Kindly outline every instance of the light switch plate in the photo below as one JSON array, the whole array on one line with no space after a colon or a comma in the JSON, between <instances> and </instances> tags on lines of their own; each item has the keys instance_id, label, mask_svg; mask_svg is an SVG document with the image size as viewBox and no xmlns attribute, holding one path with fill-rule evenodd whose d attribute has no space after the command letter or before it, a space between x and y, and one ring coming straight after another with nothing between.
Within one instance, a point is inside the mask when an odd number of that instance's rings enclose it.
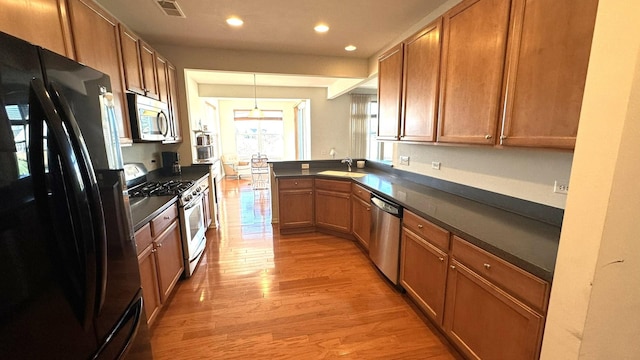
<instances>
[{"instance_id":1,"label":"light switch plate","mask_svg":"<svg viewBox=\"0 0 640 360\"><path fill-rule=\"evenodd\" d=\"M401 156L399 157L400 163L400 165L407 165L408 167L409 163L410 157L408 156Z\"/></svg>"},{"instance_id":2,"label":"light switch plate","mask_svg":"<svg viewBox=\"0 0 640 360\"><path fill-rule=\"evenodd\" d=\"M309 169L309 164L307 163L302 163L301 165L301 169Z\"/></svg>"}]
</instances>

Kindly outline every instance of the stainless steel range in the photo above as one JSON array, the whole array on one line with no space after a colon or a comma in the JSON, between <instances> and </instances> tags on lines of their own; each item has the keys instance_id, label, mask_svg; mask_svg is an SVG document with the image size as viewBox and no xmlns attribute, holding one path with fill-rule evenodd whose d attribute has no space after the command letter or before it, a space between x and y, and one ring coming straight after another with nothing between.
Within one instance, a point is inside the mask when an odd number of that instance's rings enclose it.
<instances>
[{"instance_id":1,"label":"stainless steel range","mask_svg":"<svg viewBox=\"0 0 640 360\"><path fill-rule=\"evenodd\" d=\"M177 179L161 179L157 181L147 181L147 171L143 164L125 164L125 171L129 193L133 203L138 198L154 196L178 196L179 215L185 267L185 277L191 277L206 247L206 242L204 217L205 205L203 201L203 195L209 185L207 180L198 181Z\"/></svg>"}]
</instances>

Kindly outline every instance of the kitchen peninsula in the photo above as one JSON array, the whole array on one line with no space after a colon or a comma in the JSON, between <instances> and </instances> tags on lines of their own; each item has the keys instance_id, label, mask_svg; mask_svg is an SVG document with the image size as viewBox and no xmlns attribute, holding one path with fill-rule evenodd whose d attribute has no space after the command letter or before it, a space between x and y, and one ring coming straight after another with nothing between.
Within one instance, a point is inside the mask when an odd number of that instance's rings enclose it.
<instances>
[{"instance_id":1,"label":"kitchen peninsula","mask_svg":"<svg viewBox=\"0 0 640 360\"><path fill-rule=\"evenodd\" d=\"M476 346L489 346L482 354L509 354L519 358L536 358L539 352L558 246L563 211L559 209L390 168L385 165L368 162L366 169L358 169L350 174L339 161L310 161L308 169L301 169L301 162L273 162L273 172L279 188L287 184L283 191L291 191L292 184L303 186L299 191L313 201L318 202L318 193L328 191L314 189L313 184L324 183L328 179L343 188L342 183L351 183L404 207L405 221L402 230L400 269L400 284L414 301L449 338L456 345L469 356L477 351ZM314 216L301 227L324 231L317 220L319 209L316 205ZM279 199L278 208L297 207L288 197L273 195ZM322 212L332 213L334 209L323 208ZM478 316L478 306L482 307L482 316ZM346 231L344 237L351 238L352 234ZM280 210L279 221L284 221ZM506 339L502 343L497 338Z\"/></svg>"}]
</instances>

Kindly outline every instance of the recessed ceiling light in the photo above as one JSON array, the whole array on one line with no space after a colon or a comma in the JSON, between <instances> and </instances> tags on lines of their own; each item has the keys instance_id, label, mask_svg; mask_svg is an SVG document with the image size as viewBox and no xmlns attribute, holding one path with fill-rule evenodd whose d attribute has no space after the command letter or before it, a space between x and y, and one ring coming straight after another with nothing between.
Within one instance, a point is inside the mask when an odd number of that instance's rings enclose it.
<instances>
[{"instance_id":1,"label":"recessed ceiling light","mask_svg":"<svg viewBox=\"0 0 640 360\"><path fill-rule=\"evenodd\" d=\"M329 29L330 28L326 25L324 24L320 24L316 26L315 25L314 29L316 32L321 33L327 32Z\"/></svg>"},{"instance_id":2,"label":"recessed ceiling light","mask_svg":"<svg viewBox=\"0 0 640 360\"><path fill-rule=\"evenodd\" d=\"M243 25L244 21L237 17L231 17L225 20L230 26L234 26L237 27Z\"/></svg>"},{"instance_id":3,"label":"recessed ceiling light","mask_svg":"<svg viewBox=\"0 0 640 360\"><path fill-rule=\"evenodd\" d=\"M358 48L357 47L353 45L349 45L345 47L345 50L348 51L354 51Z\"/></svg>"}]
</instances>

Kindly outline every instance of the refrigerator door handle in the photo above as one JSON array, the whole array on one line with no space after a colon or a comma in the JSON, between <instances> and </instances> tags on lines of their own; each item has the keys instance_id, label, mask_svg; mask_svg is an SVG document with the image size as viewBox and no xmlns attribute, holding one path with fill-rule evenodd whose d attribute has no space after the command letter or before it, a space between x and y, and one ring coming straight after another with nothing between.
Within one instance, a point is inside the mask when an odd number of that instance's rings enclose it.
<instances>
[{"instance_id":1,"label":"refrigerator door handle","mask_svg":"<svg viewBox=\"0 0 640 360\"><path fill-rule=\"evenodd\" d=\"M45 166L49 166L50 172L59 171L63 182L61 191L67 192L68 200L67 204L75 241L72 257L78 260L78 266L82 267L81 273L74 278L72 273L71 283L77 283L80 299L70 298L70 302L82 308L78 312L79 320L87 331L91 327L96 300L96 271L95 256L88 256L95 253L94 242L86 239L93 240L94 234L91 225L92 219L87 197L87 189L84 183L73 148L67 133L68 129L62 121L41 79L36 78L31 81L30 100L30 123L31 131L30 140L32 148L29 155L34 185L34 192L39 206L45 206L49 196L46 189L47 181L45 174ZM56 170L58 164L50 163L45 165L43 143L46 140L54 146L50 150L56 150L59 157L60 168ZM54 236L59 243L59 248L66 250L65 237ZM48 124L46 138L43 131L44 123ZM52 211L47 208L42 211ZM50 154L49 159L55 158Z\"/></svg>"},{"instance_id":2,"label":"refrigerator door handle","mask_svg":"<svg viewBox=\"0 0 640 360\"><path fill-rule=\"evenodd\" d=\"M50 85L50 93L54 103L60 112L62 122L67 125L68 139L78 160L79 168L80 166L84 186L86 186L92 222L92 226L94 234L93 238L97 254L97 267L95 276L96 286L95 300L96 304L95 314L99 314L104 304L106 290L107 274L107 248L106 250L107 239L105 225L105 219L99 191L99 187L86 144L74 115L68 103L57 85L53 81Z\"/></svg>"}]
</instances>

